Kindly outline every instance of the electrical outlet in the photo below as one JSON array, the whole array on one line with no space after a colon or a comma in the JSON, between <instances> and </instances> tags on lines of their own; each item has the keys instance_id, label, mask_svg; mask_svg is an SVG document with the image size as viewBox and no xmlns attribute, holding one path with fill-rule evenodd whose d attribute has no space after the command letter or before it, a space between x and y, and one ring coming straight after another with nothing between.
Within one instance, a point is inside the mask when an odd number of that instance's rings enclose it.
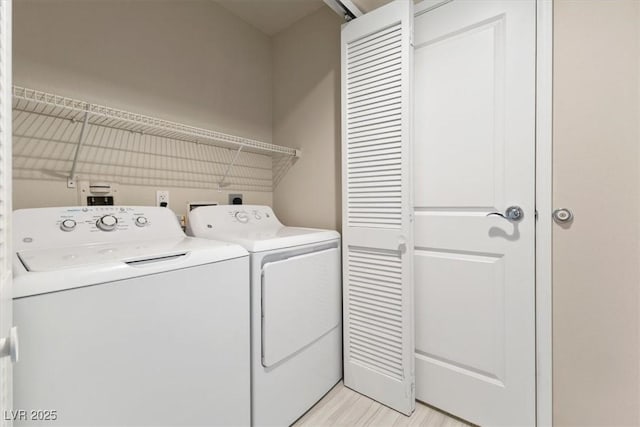
<instances>
[{"instance_id":1,"label":"electrical outlet","mask_svg":"<svg viewBox=\"0 0 640 427\"><path fill-rule=\"evenodd\" d=\"M229 194L228 198L229 202L229 205L242 205L243 203L243 195L241 194Z\"/></svg>"},{"instance_id":2,"label":"electrical outlet","mask_svg":"<svg viewBox=\"0 0 640 427\"><path fill-rule=\"evenodd\" d=\"M161 206L168 207L169 203L169 191L163 190L157 190L156 193L156 204L157 206Z\"/></svg>"}]
</instances>

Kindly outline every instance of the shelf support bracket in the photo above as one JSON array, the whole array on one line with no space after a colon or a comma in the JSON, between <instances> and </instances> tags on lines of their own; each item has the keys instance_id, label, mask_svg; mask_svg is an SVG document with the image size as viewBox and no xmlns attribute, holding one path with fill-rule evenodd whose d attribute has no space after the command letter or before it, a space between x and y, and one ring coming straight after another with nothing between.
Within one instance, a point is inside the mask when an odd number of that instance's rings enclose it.
<instances>
[{"instance_id":1,"label":"shelf support bracket","mask_svg":"<svg viewBox=\"0 0 640 427\"><path fill-rule=\"evenodd\" d=\"M228 165L226 170L222 178L218 184L218 189L219 191L223 188L229 185L230 184L225 184L225 181L232 167L233 167L237 160L242 150L243 146L240 146L236 152L235 155L229 165Z\"/></svg>"},{"instance_id":2,"label":"shelf support bracket","mask_svg":"<svg viewBox=\"0 0 640 427\"><path fill-rule=\"evenodd\" d=\"M82 125L78 142L76 148L70 173L67 179L67 188L76 188L76 178L75 180L76 173L77 163L82 146L86 138L86 129L88 124L89 114L90 114L88 108L85 113Z\"/></svg>"}]
</instances>

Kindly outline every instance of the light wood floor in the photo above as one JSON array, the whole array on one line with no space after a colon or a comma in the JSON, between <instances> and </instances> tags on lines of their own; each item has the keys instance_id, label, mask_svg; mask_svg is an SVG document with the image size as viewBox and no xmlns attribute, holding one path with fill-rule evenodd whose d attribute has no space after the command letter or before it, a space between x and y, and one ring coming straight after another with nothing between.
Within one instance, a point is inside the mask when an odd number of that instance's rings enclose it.
<instances>
[{"instance_id":1,"label":"light wood floor","mask_svg":"<svg viewBox=\"0 0 640 427\"><path fill-rule=\"evenodd\" d=\"M416 402L416 408L411 417L407 417L385 406L347 388L340 381L329 393L293 425L295 426L314 427L337 426L359 426L392 427L409 426L448 427L465 427L470 425L418 402Z\"/></svg>"}]
</instances>

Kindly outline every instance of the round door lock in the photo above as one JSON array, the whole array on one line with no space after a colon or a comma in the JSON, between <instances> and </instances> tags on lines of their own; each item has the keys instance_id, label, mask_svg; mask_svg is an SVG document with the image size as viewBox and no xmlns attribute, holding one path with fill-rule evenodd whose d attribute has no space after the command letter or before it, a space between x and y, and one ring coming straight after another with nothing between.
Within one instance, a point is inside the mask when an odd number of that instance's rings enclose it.
<instances>
[{"instance_id":1,"label":"round door lock","mask_svg":"<svg viewBox=\"0 0 640 427\"><path fill-rule=\"evenodd\" d=\"M556 223L561 224L565 224L571 222L573 219L573 215L571 211L570 210L565 208L560 208L562 209L556 209L553 213L553 218Z\"/></svg>"}]
</instances>

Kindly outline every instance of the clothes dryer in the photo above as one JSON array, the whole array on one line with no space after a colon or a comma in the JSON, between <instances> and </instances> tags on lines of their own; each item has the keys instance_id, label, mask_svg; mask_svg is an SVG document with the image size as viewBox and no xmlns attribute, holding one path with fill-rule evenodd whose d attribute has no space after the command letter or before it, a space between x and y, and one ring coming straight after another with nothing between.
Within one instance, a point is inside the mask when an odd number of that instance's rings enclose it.
<instances>
[{"instance_id":1,"label":"clothes dryer","mask_svg":"<svg viewBox=\"0 0 640 427\"><path fill-rule=\"evenodd\" d=\"M221 205L196 208L190 212L187 233L197 237L227 241L241 245L250 252L251 276L251 302L252 424L259 426L285 426L291 424L308 410L342 378L341 270L340 235L336 231L283 226L268 206Z\"/></svg>"}]
</instances>

